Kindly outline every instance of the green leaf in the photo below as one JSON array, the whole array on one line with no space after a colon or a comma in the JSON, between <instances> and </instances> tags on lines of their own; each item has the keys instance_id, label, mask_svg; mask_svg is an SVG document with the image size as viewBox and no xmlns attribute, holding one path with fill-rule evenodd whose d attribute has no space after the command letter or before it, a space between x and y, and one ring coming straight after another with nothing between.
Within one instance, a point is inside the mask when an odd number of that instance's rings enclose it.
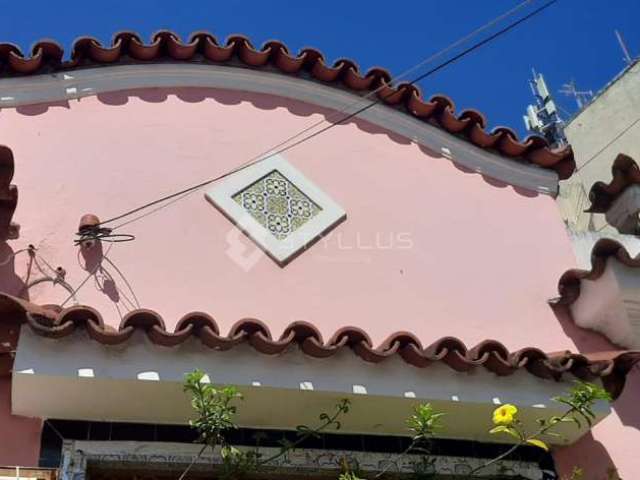
<instances>
[{"instance_id":1,"label":"green leaf","mask_svg":"<svg viewBox=\"0 0 640 480\"><path fill-rule=\"evenodd\" d=\"M414 407L413 414L406 421L406 425L413 434L414 441L417 439L426 439L431 436L442 427L440 420L445 414L441 412L437 412L430 404L426 403L427 404L420 404Z\"/></svg>"},{"instance_id":2,"label":"green leaf","mask_svg":"<svg viewBox=\"0 0 640 480\"><path fill-rule=\"evenodd\" d=\"M505 433L510 435L514 437L519 440L521 439L521 438L518 432L514 429L510 427L506 426L496 426L489 431L490 434Z\"/></svg>"},{"instance_id":3,"label":"green leaf","mask_svg":"<svg viewBox=\"0 0 640 480\"><path fill-rule=\"evenodd\" d=\"M542 441L538 439L527 439L526 443L540 448L546 451L550 451L547 445Z\"/></svg>"},{"instance_id":4,"label":"green leaf","mask_svg":"<svg viewBox=\"0 0 640 480\"><path fill-rule=\"evenodd\" d=\"M563 419L563 422L570 423L575 423L578 429L582 429L582 425L580 421L574 416L570 416Z\"/></svg>"}]
</instances>

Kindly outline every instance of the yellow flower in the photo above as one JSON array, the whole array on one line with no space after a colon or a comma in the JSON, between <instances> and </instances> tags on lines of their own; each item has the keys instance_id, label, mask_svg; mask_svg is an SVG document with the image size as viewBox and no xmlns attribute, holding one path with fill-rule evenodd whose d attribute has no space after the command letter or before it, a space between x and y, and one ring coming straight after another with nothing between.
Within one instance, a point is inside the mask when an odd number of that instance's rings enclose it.
<instances>
[{"instance_id":1,"label":"yellow flower","mask_svg":"<svg viewBox=\"0 0 640 480\"><path fill-rule=\"evenodd\" d=\"M518 411L517 407L511 404L506 404L497 408L493 413L493 423L496 425L510 426L509 425L513 424L516 415Z\"/></svg>"}]
</instances>

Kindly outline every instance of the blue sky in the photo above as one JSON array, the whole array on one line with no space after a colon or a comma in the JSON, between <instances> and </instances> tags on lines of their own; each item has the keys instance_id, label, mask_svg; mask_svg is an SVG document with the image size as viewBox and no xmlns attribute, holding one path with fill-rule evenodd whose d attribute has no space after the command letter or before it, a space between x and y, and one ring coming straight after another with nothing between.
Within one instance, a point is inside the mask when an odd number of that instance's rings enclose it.
<instances>
[{"instance_id":1,"label":"blue sky","mask_svg":"<svg viewBox=\"0 0 640 480\"><path fill-rule=\"evenodd\" d=\"M294 51L306 46L318 47L330 61L345 57L355 59L363 69L380 65L395 73L399 73L519 3L521 0L421 0L397 2L328 0L214 1L187 1L111 0L107 2L92 2L73 0L23 2L0 0L2 15L1 41L15 43L27 52L38 39L53 38L68 49L76 37L89 35L108 43L113 33L122 30L134 30L147 40L156 29L171 29L183 37L196 30L208 30L223 40L232 33L247 34L257 46L270 39L281 39ZM561 0L547 11L457 63L420 83L424 94L446 93L455 101L458 109L475 108L486 114L490 126L507 125L523 133L522 114L531 97L527 82L532 66L544 74L552 91L557 91L564 82L575 79L579 88L598 90L624 67L621 51L614 35L614 28L621 31L632 53L640 54L640 30L636 27L640 14L640 2L633 0ZM557 102L568 111L575 111L575 102L556 93ZM541 5L543 0L535 0L532 5Z\"/></svg>"}]
</instances>

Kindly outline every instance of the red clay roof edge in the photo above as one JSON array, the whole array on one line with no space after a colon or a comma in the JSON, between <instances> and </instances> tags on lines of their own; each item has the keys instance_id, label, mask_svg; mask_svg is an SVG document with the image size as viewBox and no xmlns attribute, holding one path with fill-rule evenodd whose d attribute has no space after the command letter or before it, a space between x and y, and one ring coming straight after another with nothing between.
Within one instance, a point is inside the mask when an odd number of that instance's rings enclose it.
<instances>
[{"instance_id":1,"label":"red clay roof edge","mask_svg":"<svg viewBox=\"0 0 640 480\"><path fill-rule=\"evenodd\" d=\"M601 277L604 272L609 259L614 259L622 264L632 268L640 268L640 257L632 257L623 245L614 239L602 238L595 243L591 252L591 270L571 269L565 272L560 278L558 284L559 297L553 302L560 304L569 305L575 302L580 295L582 280L596 280Z\"/></svg>"},{"instance_id":2,"label":"red clay roof edge","mask_svg":"<svg viewBox=\"0 0 640 480\"><path fill-rule=\"evenodd\" d=\"M423 99L418 87L403 82L394 88L389 83L393 76L383 68L372 68L364 74L353 60L341 59L329 65L320 51L306 47L296 55L292 54L283 42L274 40L266 42L260 49L254 47L248 38L238 34L228 37L225 43L221 43L209 32L193 32L185 44L176 33L169 31L160 31L152 35L151 43L146 44L136 32L120 32L115 34L111 45L103 45L96 39L89 37L78 38L73 44L70 59L64 60L64 50L53 40L41 40L33 45L30 56L26 56L13 44L0 42L0 77L45 73L91 66L164 61L206 63L222 63L239 62L247 67L270 70L290 75L304 74L315 80L332 86L346 88L358 94L366 93L378 89L377 95L385 104L398 108L414 117L438 126L450 133L462 137L476 146L556 172L560 179L566 179L574 172L575 164L572 150L569 146L554 150L543 137L532 135L520 141L513 130L501 126L487 132L485 116L474 110L465 110L456 116L454 102L446 96L436 95L427 100Z\"/></svg>"},{"instance_id":3,"label":"red clay roof edge","mask_svg":"<svg viewBox=\"0 0 640 480\"><path fill-rule=\"evenodd\" d=\"M137 330L144 332L152 343L168 347L176 346L194 337L210 348L217 350L227 350L246 342L258 352L271 355L281 354L296 344L306 355L316 358L331 357L344 348L348 348L366 362L378 363L398 354L409 366L424 368L435 362L442 362L455 371L467 372L481 367L501 377L523 369L540 378L560 380L565 372L584 380L600 379L615 399L622 393L627 373L640 359L640 351L617 351L588 354L565 352L547 354L531 346L511 353L502 343L495 340L486 340L469 349L461 340L453 337L443 337L424 347L416 336L408 332L395 332L377 347L373 345L369 336L364 330L356 327L341 327L326 343L317 327L306 322L292 322L278 339L273 338L267 326L258 319L244 319L235 323L227 335L220 334L218 325L210 315L200 312L189 313L180 320L172 333L168 331L161 316L150 310L141 309L128 313L117 330L105 325L100 314L90 307L76 306L62 310L58 307L36 305L6 294L0 294L0 314L3 321L28 325L37 334L45 337L60 338L70 336L77 330L83 330L94 340L104 345L116 345L126 343Z\"/></svg>"},{"instance_id":4,"label":"red clay roof edge","mask_svg":"<svg viewBox=\"0 0 640 480\"><path fill-rule=\"evenodd\" d=\"M18 198L18 190L16 186L11 184L14 174L14 158L11 149L3 145L0 145L0 241L8 239L12 236L12 230L17 228L17 225L12 224L13 215L17 206Z\"/></svg>"},{"instance_id":5,"label":"red clay roof edge","mask_svg":"<svg viewBox=\"0 0 640 480\"><path fill-rule=\"evenodd\" d=\"M620 153L613 162L611 170L612 174L612 178L608 184L601 181L594 183L589 192L589 199L591 204L585 212L598 213L606 213L615 201L629 186L636 185L640 185L640 168L634 159L627 155Z\"/></svg>"}]
</instances>

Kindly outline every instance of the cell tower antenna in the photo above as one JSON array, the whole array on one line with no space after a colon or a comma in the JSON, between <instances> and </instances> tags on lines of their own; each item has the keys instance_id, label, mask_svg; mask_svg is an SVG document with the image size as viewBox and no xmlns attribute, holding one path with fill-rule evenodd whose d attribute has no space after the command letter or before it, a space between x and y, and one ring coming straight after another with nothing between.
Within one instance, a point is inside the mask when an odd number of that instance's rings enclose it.
<instances>
[{"instance_id":1,"label":"cell tower antenna","mask_svg":"<svg viewBox=\"0 0 640 480\"><path fill-rule=\"evenodd\" d=\"M593 90L587 90L581 91L577 89L575 80L573 79L569 82L564 84L558 92L573 97L576 102L578 109L582 110L585 105L592 99L593 95Z\"/></svg>"},{"instance_id":2,"label":"cell tower antenna","mask_svg":"<svg viewBox=\"0 0 640 480\"><path fill-rule=\"evenodd\" d=\"M620 46L623 52L625 62L629 65L631 65L634 61L630 54L626 44L620 32L616 29L614 31Z\"/></svg>"},{"instance_id":3,"label":"cell tower antenna","mask_svg":"<svg viewBox=\"0 0 640 480\"><path fill-rule=\"evenodd\" d=\"M544 79L543 75L538 73L532 68L532 78L528 81L535 99L535 103L528 106L523 117L525 125L528 130L544 137L554 146L558 147L568 144L564 132L564 122L560 117L555 103Z\"/></svg>"}]
</instances>

